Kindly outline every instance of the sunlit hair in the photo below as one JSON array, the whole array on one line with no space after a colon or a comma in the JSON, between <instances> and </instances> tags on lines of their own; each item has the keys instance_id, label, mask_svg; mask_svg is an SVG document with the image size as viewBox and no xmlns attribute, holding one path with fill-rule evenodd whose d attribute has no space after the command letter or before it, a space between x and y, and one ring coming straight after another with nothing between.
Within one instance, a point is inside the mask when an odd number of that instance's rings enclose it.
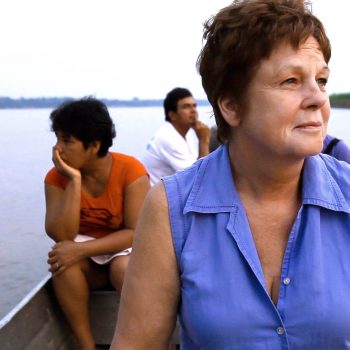
<instances>
[{"instance_id":1,"label":"sunlit hair","mask_svg":"<svg viewBox=\"0 0 350 350\"><path fill-rule=\"evenodd\" d=\"M178 101L184 98L188 97L192 97L192 96L191 92L187 89L185 88L177 87L168 92L165 99L164 100L163 104L164 108L165 118L166 121L170 121L169 115L168 115L170 111L175 112L177 111L177 107Z\"/></svg>"},{"instance_id":2,"label":"sunlit hair","mask_svg":"<svg viewBox=\"0 0 350 350\"><path fill-rule=\"evenodd\" d=\"M204 24L204 30L203 39L205 43L197 61L197 68L202 78L202 85L212 106L218 128L218 137L223 142L229 138L230 128L223 118L217 102L220 97L229 97L238 108L243 108L247 89L261 61L269 57L274 49L283 43L290 43L295 50L311 36L316 39L327 63L329 62L331 55L330 43L322 23L312 13L311 5L308 1L298 0L234 0L232 4L221 10Z\"/></svg>"},{"instance_id":3,"label":"sunlit hair","mask_svg":"<svg viewBox=\"0 0 350 350\"><path fill-rule=\"evenodd\" d=\"M83 142L84 147L86 150L93 141L100 141L101 145L97 154L100 158L106 155L110 146L113 144L113 139L116 135L114 124L104 103L92 97L88 97L78 100L68 101L63 103L57 108L51 112L50 116L51 124L51 130L56 133L61 132L69 136L73 136Z\"/></svg>"}]
</instances>

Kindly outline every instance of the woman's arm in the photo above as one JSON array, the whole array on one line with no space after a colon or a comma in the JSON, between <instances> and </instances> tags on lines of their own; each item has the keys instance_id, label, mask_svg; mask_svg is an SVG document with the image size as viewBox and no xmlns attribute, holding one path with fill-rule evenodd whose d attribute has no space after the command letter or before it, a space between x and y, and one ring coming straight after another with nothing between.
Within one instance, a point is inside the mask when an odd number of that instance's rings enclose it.
<instances>
[{"instance_id":1,"label":"woman's arm","mask_svg":"<svg viewBox=\"0 0 350 350\"><path fill-rule=\"evenodd\" d=\"M107 254L112 254L131 247L137 220L146 195L150 187L148 176L144 175L139 178L132 183L125 189L124 202L124 223L125 229L120 230L98 239L84 242L73 242L68 240L56 243L49 253L48 263L51 264L59 262L60 268L56 273L60 273L76 262L89 257Z\"/></svg>"},{"instance_id":2,"label":"woman's arm","mask_svg":"<svg viewBox=\"0 0 350 350\"><path fill-rule=\"evenodd\" d=\"M128 248L132 246L135 227L146 195L150 188L149 180L147 175L143 175L133 182L125 189L124 198L124 206L123 219L125 228L117 231L106 236L95 240L77 243L81 248L82 258L87 257L105 254L111 254Z\"/></svg>"},{"instance_id":3,"label":"woman's arm","mask_svg":"<svg viewBox=\"0 0 350 350\"><path fill-rule=\"evenodd\" d=\"M168 349L170 340L176 321L180 285L177 264L171 236L167 200L162 182L154 186L146 198L136 230L134 244L123 287L117 325L112 345L111 350L160 350Z\"/></svg>"},{"instance_id":4,"label":"woman's arm","mask_svg":"<svg viewBox=\"0 0 350 350\"><path fill-rule=\"evenodd\" d=\"M62 174L68 178L68 182L67 186L64 190L55 186L46 184L45 187L46 211L45 222L45 228L48 235L57 242L65 240L73 240L78 232L80 221L80 209L81 187L81 176L80 171L73 168L64 163L59 154L56 148L53 148L53 161L57 170Z\"/></svg>"}]
</instances>

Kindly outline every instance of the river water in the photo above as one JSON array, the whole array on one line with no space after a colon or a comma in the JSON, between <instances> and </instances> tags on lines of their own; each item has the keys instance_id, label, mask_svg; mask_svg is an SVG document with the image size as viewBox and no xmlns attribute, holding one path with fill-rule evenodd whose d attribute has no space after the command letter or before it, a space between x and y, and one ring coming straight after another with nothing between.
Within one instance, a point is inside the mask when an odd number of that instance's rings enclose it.
<instances>
[{"instance_id":1,"label":"river water","mask_svg":"<svg viewBox=\"0 0 350 350\"><path fill-rule=\"evenodd\" d=\"M49 129L49 109L26 109L24 110L0 110L0 191L1 195L0 214L0 319L12 309L47 273L47 252L53 243L44 232L44 218L45 208L43 179L46 173L51 167L51 148L55 141L54 135ZM147 142L158 127L162 124L164 119L162 107L150 107L148 108L111 108L110 113L116 125L117 137L111 150L129 154L139 158ZM329 133L343 139L350 145L350 110L342 109L332 109L332 116L329 126ZM214 125L210 107L199 107L200 119L210 125Z\"/></svg>"},{"instance_id":2,"label":"river water","mask_svg":"<svg viewBox=\"0 0 350 350\"><path fill-rule=\"evenodd\" d=\"M44 185L43 181L46 173L52 166L51 159L51 149L55 142L55 135L50 131L49 122L50 109L20 109L18 110L0 110L0 190L1 196L0 209L0 319L8 312L48 273L46 261L49 248L53 245L53 241L47 237L44 231L44 216L45 212ZM148 141L164 120L163 107L149 107L147 108L110 108L110 113L116 125L117 135L111 150L129 154L139 158ZM210 117L210 107L199 107L200 119L211 125L215 122Z\"/></svg>"}]
</instances>

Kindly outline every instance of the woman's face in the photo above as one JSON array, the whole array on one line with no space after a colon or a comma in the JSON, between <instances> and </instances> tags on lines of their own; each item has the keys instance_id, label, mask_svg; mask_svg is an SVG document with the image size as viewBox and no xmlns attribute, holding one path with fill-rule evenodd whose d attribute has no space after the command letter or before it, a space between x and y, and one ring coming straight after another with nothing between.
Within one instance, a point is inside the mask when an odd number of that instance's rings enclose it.
<instances>
[{"instance_id":1,"label":"woman's face","mask_svg":"<svg viewBox=\"0 0 350 350\"><path fill-rule=\"evenodd\" d=\"M91 156L91 151L89 146L87 150L84 147L83 142L71 135L58 131L56 133L57 141L55 147L59 152L60 156L65 163L72 167L76 169L80 169L89 161Z\"/></svg>"},{"instance_id":2,"label":"woman's face","mask_svg":"<svg viewBox=\"0 0 350 350\"><path fill-rule=\"evenodd\" d=\"M330 112L329 99L326 90L326 85L329 74L329 70L317 42L313 37L309 37L296 51L290 44L282 44L273 52L269 58L262 61L252 81L248 87L246 95L247 102L238 118L239 120L234 131L234 137L238 142L243 141L243 145L249 145L267 154L274 156L301 158L319 153L322 148Z\"/></svg>"}]
</instances>

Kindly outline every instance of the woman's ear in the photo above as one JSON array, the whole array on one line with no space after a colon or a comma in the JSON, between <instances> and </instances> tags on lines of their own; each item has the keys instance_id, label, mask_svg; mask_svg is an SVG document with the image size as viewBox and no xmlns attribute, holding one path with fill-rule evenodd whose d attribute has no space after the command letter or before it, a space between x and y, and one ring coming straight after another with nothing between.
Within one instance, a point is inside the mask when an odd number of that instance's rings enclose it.
<instances>
[{"instance_id":1,"label":"woman's ear","mask_svg":"<svg viewBox=\"0 0 350 350\"><path fill-rule=\"evenodd\" d=\"M230 98L226 97L220 97L217 103L222 115L225 120L231 127L235 127L239 125L240 123L240 119L237 105Z\"/></svg>"},{"instance_id":2,"label":"woman's ear","mask_svg":"<svg viewBox=\"0 0 350 350\"><path fill-rule=\"evenodd\" d=\"M101 142L102 141L95 140L90 143L89 147L93 153L93 154L97 155L98 151L100 150Z\"/></svg>"}]
</instances>

